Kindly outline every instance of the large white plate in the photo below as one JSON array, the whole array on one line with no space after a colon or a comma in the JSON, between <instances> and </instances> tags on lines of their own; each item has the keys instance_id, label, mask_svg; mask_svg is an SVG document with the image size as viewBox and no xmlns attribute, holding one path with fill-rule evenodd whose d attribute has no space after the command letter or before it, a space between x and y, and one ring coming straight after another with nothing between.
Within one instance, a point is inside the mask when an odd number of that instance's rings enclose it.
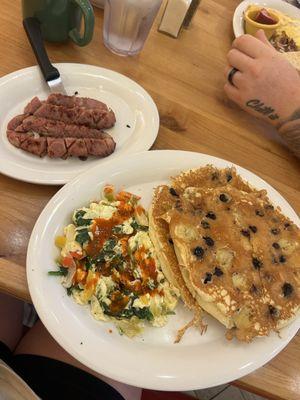
<instances>
[{"instance_id":1,"label":"large white plate","mask_svg":"<svg viewBox=\"0 0 300 400\"><path fill-rule=\"evenodd\" d=\"M239 343L234 340L230 342L224 338L225 328L212 318L207 317L208 331L202 337L195 328L189 330L180 344L173 344L176 330L189 320L190 316L181 304L176 310L176 315L170 317L169 323L163 328L148 327L140 338L131 339L119 335L111 324L95 321L91 316L87 307L79 306L69 297L57 279L47 276L47 271L54 268L54 260L58 254L53 243L55 236L62 233L63 227L69 222L74 209L88 203L92 199L99 198L100 191L104 184L109 183L113 184L118 188L123 187L142 196L143 205L149 207L153 187L167 181L169 177L183 170L211 163L218 167L232 166L230 162L203 154L177 151L152 151L137 154L100 165L84 173L61 189L50 201L40 216L33 230L28 249L27 264L27 275L31 297L41 319L49 331L62 347L84 364L104 375L129 384L151 389L176 391L198 389L217 385L234 380L253 371L267 362L286 346L296 333L300 325L299 319L281 332L281 339L274 333L270 337L256 339L250 344ZM238 173L258 188L267 188L271 200L282 208L283 212L299 225L299 218L282 196L264 181L249 171L237 166ZM108 333L111 328L114 333Z\"/></svg>"},{"instance_id":2,"label":"large white plate","mask_svg":"<svg viewBox=\"0 0 300 400\"><path fill-rule=\"evenodd\" d=\"M100 100L104 102L113 109L116 115L116 125L111 129L107 130L112 136L117 144L115 152L108 158L112 160L119 156L149 149L155 140L159 127L159 118L157 109L152 99L144 89L132 80L116 72L94 66L82 64L65 64L55 64L61 74L64 85L68 94L72 95L77 91L80 96L85 96ZM24 106L35 96L45 99L49 94L49 90L37 66L17 71L5 76L0 79L0 172L11 177L28 182L43 184L64 184L85 170L97 164L101 164L106 160L93 157L88 158L85 162L76 158L71 158L66 160L45 158L39 158L16 148L8 142L6 135L7 124L12 117L23 112Z\"/></svg>"},{"instance_id":3,"label":"large white plate","mask_svg":"<svg viewBox=\"0 0 300 400\"><path fill-rule=\"evenodd\" d=\"M284 1L280 0L243 0L238 6L235 11L233 19L233 29L235 37L239 37L245 33L244 28L244 12L248 7L250 5L260 5L264 7L274 8L290 17L295 18L300 18L300 9Z\"/></svg>"}]
</instances>

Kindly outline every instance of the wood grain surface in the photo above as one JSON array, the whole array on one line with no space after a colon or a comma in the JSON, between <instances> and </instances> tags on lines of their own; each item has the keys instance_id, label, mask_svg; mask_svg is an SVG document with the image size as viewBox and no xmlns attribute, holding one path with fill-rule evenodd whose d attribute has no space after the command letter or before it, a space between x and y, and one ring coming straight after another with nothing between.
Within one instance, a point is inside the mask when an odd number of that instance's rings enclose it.
<instances>
[{"instance_id":1,"label":"wood grain surface","mask_svg":"<svg viewBox=\"0 0 300 400\"><path fill-rule=\"evenodd\" d=\"M158 107L161 119L159 135L152 149L177 149L201 152L227 159L256 173L276 188L290 203L299 214L300 210L300 162L283 145L273 129L240 110L226 98L223 91L224 79L223 74L227 52L233 39L232 26L233 11L240 1L234 0L203 0L190 28L182 33L179 39L174 39L157 32L158 17L143 51L139 56L132 58L119 57L109 52L102 44L102 11L96 9L96 25L93 41L83 49L70 42L66 44L48 44L47 49L52 62L74 62L92 64L118 71L137 81L151 94ZM31 231L40 212L59 187L33 185L17 181L0 174L0 290L28 301L30 299L25 276L26 251ZM298 335L279 356L262 368L234 383L244 388L273 399L300 400L300 339ZM2 0L0 18L0 76L36 63L21 24L21 1Z\"/></svg>"}]
</instances>

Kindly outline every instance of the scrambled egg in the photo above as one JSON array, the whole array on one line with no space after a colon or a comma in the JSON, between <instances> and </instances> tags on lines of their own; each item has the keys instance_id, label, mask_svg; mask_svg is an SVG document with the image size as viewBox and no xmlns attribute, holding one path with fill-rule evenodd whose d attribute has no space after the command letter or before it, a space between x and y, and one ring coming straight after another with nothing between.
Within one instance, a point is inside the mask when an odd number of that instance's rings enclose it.
<instances>
[{"instance_id":1,"label":"scrambled egg","mask_svg":"<svg viewBox=\"0 0 300 400\"><path fill-rule=\"evenodd\" d=\"M277 14L279 17L281 22L280 26L275 33L279 34L284 31L288 37L293 39L296 43L299 49L300 47L300 19L292 18L276 10L274 10Z\"/></svg>"},{"instance_id":2,"label":"scrambled egg","mask_svg":"<svg viewBox=\"0 0 300 400\"><path fill-rule=\"evenodd\" d=\"M166 324L169 314L173 314L180 294L165 278L161 270L151 241L148 232L148 219L145 211L139 204L139 197L125 191L115 194L112 186L106 186L103 192L103 199L98 203L92 202L89 207L82 207L73 213L73 223L65 227L63 236L56 238L56 244L61 250L58 262L59 270L56 274L63 274L62 283L76 302L82 305L89 304L93 316L96 320L105 321L113 320L121 333L131 337L141 333L146 323L156 327L160 327Z\"/></svg>"},{"instance_id":3,"label":"scrambled egg","mask_svg":"<svg viewBox=\"0 0 300 400\"><path fill-rule=\"evenodd\" d=\"M280 25L278 29L276 30L276 34L280 34L284 31L289 38L293 39L296 43L299 49L300 47L300 19L294 18L292 18L286 15L275 9L271 8L264 7L267 11L271 11L277 15L278 15L280 21ZM259 11L262 7L257 5L250 5L247 10L252 11L256 11L255 10Z\"/></svg>"}]
</instances>

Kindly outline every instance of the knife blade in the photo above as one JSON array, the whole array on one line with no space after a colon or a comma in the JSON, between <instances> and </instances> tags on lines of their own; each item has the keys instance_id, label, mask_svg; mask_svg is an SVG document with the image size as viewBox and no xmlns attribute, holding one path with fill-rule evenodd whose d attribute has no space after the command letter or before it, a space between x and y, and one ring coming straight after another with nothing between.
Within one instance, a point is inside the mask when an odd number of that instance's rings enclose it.
<instances>
[{"instance_id":1,"label":"knife blade","mask_svg":"<svg viewBox=\"0 0 300 400\"><path fill-rule=\"evenodd\" d=\"M50 61L44 45L39 20L34 17L28 17L23 20L23 25L31 46L33 50L40 68L45 80L48 85L50 92L61 93L66 95L67 93L65 89L58 69L53 66Z\"/></svg>"}]
</instances>

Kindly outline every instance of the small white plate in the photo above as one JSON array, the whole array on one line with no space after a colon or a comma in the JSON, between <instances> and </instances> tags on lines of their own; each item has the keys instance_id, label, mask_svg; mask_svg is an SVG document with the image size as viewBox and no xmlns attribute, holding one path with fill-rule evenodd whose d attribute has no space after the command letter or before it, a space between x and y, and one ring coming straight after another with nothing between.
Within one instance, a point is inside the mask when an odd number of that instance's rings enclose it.
<instances>
[{"instance_id":1,"label":"small white plate","mask_svg":"<svg viewBox=\"0 0 300 400\"><path fill-rule=\"evenodd\" d=\"M99 373L125 383L145 388L176 391L200 389L227 383L247 374L260 367L278 354L291 340L300 326L300 318L281 331L281 339L275 333L265 338L259 338L248 344L225 340L225 328L215 320L206 316L209 331L203 336L194 328L190 329L179 344L173 344L177 329L190 320L191 316L181 303L176 309L176 315L170 317L168 324L162 328L147 327L142 336L132 339L119 335L112 324L97 321L92 318L87 306L79 306L69 297L57 278L47 276L47 271L53 270L58 252L54 245L54 237L63 232L63 227L68 224L74 209L89 203L91 199L99 199L101 188L107 183L112 183L118 190L122 187L141 196L143 204L147 209L150 205L153 187L168 181L169 177L187 169L202 166L209 163L221 168L232 165L230 162L203 154L179 151L149 151L122 158L96 166L87 171L65 186L52 198L41 214L33 230L29 244L27 259L27 277L32 300L43 323L58 343L78 360ZM300 221L295 212L279 193L259 177L236 165L239 174L257 188L267 190L270 198L290 218L300 226Z\"/></svg>"},{"instance_id":2,"label":"small white plate","mask_svg":"<svg viewBox=\"0 0 300 400\"><path fill-rule=\"evenodd\" d=\"M278 0L243 0L238 6L235 11L233 18L233 29L235 37L239 37L245 33L244 26L244 12L248 7L250 5L259 5L265 7L276 9L290 17L295 18L300 18L300 9L284 1Z\"/></svg>"},{"instance_id":3,"label":"small white plate","mask_svg":"<svg viewBox=\"0 0 300 400\"><path fill-rule=\"evenodd\" d=\"M109 156L110 161L118 156L147 150L151 147L157 136L159 127L159 115L155 104L149 94L139 85L130 79L116 72L94 66L82 64L55 64L61 74L64 85L68 94L72 95L77 91L80 96L93 98L102 101L112 108L116 115L116 125L107 131L114 139L117 145L114 153ZM15 147L8 142L6 134L7 125L10 119L23 112L24 106L35 96L45 99L50 93L38 67L36 66L14 72L0 79L0 172L14 178L32 183L57 185L66 183L87 169L97 164L101 164L107 160L93 157L89 157L86 161L82 161L77 158L70 158L66 160L52 159L48 157L40 158Z\"/></svg>"}]
</instances>

